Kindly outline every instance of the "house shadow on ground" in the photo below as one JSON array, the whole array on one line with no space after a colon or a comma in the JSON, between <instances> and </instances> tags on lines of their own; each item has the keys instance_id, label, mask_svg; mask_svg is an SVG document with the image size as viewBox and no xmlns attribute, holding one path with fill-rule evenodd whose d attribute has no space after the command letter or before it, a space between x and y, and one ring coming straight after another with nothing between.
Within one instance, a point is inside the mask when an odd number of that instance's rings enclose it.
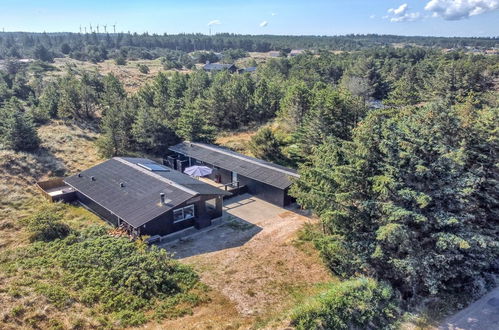
<instances>
[{"instance_id":1,"label":"house shadow on ground","mask_svg":"<svg viewBox=\"0 0 499 330\"><path fill-rule=\"evenodd\" d=\"M236 217L226 214L223 219L221 224L211 227L192 235L171 243L167 243L161 246L171 253L173 253L173 258L177 259L181 259L197 255L214 252L241 246L250 240L262 230L262 228L252 223Z\"/></svg>"},{"instance_id":2,"label":"house shadow on ground","mask_svg":"<svg viewBox=\"0 0 499 330\"><path fill-rule=\"evenodd\" d=\"M196 233L174 242L161 244L161 247L174 254L174 258L179 259L223 250L241 246L245 244L262 231L265 221L276 217L286 210L263 201L249 194L244 194L230 198L224 202L224 215L221 219L216 220L213 226L204 229Z\"/></svg>"}]
</instances>

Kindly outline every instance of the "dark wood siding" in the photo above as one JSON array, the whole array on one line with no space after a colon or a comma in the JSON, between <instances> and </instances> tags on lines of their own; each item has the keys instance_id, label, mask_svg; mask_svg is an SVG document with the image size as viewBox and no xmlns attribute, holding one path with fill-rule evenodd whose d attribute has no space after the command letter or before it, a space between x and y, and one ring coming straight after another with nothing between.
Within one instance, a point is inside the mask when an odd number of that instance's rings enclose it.
<instances>
[{"instance_id":1,"label":"dark wood siding","mask_svg":"<svg viewBox=\"0 0 499 330\"><path fill-rule=\"evenodd\" d=\"M285 206L285 202L284 195L285 195L284 190L265 184L243 176L238 174L238 181L241 183L239 184L247 186L249 193L266 201L279 206Z\"/></svg>"},{"instance_id":2,"label":"dark wood siding","mask_svg":"<svg viewBox=\"0 0 499 330\"><path fill-rule=\"evenodd\" d=\"M118 226L118 217L110 212L106 209L97 203L88 198L88 197L77 191L76 194L77 198L79 201L81 203L91 210L99 216L111 224L115 226Z\"/></svg>"},{"instance_id":3,"label":"dark wood siding","mask_svg":"<svg viewBox=\"0 0 499 330\"><path fill-rule=\"evenodd\" d=\"M241 186L246 186L249 193L266 201L282 207L286 206L295 201L288 193L289 188L282 189L251 179L240 174L238 174L238 180ZM191 165L203 165L208 166L214 169L212 174L207 177L215 181L218 177L220 179L220 183L225 184L232 182L232 172L225 169L215 167L211 164L200 161L194 158L191 158Z\"/></svg>"},{"instance_id":4,"label":"dark wood siding","mask_svg":"<svg viewBox=\"0 0 499 330\"><path fill-rule=\"evenodd\" d=\"M140 228L141 235L151 235L149 236L158 235L166 235L186 228L194 226L195 219L191 219L185 220L181 222L173 223L173 211L170 211L150 221L144 225Z\"/></svg>"},{"instance_id":5,"label":"dark wood siding","mask_svg":"<svg viewBox=\"0 0 499 330\"><path fill-rule=\"evenodd\" d=\"M177 206L174 210L190 205L194 205L195 209L195 217L193 218L174 223L173 220L173 209L141 226L141 235L166 235L189 227L196 226L201 219L205 223L211 224L211 217L208 213L206 207L206 201L213 198L216 198L217 196L204 195L206 196L197 196L188 201ZM215 215L214 217L221 216L221 203L220 205L220 212Z\"/></svg>"}]
</instances>

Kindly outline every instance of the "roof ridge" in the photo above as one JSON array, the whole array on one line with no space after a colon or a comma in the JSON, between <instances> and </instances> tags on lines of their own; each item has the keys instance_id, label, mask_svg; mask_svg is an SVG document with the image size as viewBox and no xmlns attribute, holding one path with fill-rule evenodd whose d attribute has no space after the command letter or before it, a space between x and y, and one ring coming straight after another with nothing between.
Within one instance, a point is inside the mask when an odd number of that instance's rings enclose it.
<instances>
[{"instance_id":1,"label":"roof ridge","mask_svg":"<svg viewBox=\"0 0 499 330\"><path fill-rule=\"evenodd\" d=\"M182 142L185 143L194 145L208 149L225 154L226 155L250 162L256 165L258 165L286 174L296 177L300 176L296 173L279 168L273 166L262 160L264 162L261 162L256 159L252 159L248 156L240 155L238 155L228 150L227 151L220 147L208 145L209 144L205 144L193 142Z\"/></svg>"},{"instance_id":2,"label":"roof ridge","mask_svg":"<svg viewBox=\"0 0 499 330\"><path fill-rule=\"evenodd\" d=\"M199 195L199 193L186 187L166 178L160 175L146 169L138 165L131 162L120 157L114 157L112 158L116 160L141 172L145 174L155 178L161 181L177 188L195 196L195 195Z\"/></svg>"}]
</instances>

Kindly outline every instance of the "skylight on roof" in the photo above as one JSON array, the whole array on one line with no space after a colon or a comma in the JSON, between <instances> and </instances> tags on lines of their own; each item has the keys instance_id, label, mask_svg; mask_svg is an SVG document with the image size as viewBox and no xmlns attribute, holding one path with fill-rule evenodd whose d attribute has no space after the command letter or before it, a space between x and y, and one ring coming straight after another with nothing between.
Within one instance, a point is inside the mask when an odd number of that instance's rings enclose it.
<instances>
[{"instance_id":1,"label":"skylight on roof","mask_svg":"<svg viewBox=\"0 0 499 330\"><path fill-rule=\"evenodd\" d=\"M166 167L158 164L153 163L145 164L141 163L137 163L137 165L150 171L156 172L161 171L165 171L163 172L169 171Z\"/></svg>"}]
</instances>

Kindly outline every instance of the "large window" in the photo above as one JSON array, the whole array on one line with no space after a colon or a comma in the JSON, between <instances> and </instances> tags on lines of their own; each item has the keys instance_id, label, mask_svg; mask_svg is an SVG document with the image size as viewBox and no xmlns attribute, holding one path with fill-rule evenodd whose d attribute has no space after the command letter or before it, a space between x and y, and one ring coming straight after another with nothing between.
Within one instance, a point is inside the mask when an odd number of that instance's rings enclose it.
<instances>
[{"instance_id":1,"label":"large window","mask_svg":"<svg viewBox=\"0 0 499 330\"><path fill-rule=\"evenodd\" d=\"M194 205L190 205L185 207L173 210L173 218L174 222L178 222L192 218L195 216Z\"/></svg>"}]
</instances>

